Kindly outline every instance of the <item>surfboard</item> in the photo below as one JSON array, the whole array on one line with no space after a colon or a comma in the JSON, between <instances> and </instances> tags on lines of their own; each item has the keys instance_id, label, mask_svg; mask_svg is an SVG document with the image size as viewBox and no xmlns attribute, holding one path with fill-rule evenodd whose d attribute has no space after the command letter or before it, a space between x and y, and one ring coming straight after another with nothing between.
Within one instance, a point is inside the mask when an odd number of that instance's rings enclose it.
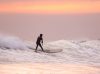
<instances>
[{"instance_id":1,"label":"surfboard","mask_svg":"<svg viewBox=\"0 0 100 74\"><path fill-rule=\"evenodd\" d=\"M63 49L44 49L44 54L45 53L58 53L63 51ZM42 50L37 50L37 52L43 52Z\"/></svg>"},{"instance_id":2,"label":"surfboard","mask_svg":"<svg viewBox=\"0 0 100 74\"><path fill-rule=\"evenodd\" d=\"M61 49L47 49L45 50L44 51L44 52L49 53L56 53L64 51Z\"/></svg>"}]
</instances>

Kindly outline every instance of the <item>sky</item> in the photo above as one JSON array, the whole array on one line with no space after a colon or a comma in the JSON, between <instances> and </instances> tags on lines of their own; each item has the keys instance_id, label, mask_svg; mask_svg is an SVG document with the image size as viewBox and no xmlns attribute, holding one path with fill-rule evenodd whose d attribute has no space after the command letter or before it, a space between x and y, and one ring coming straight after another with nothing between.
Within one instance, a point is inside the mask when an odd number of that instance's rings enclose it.
<instances>
[{"instance_id":1,"label":"sky","mask_svg":"<svg viewBox=\"0 0 100 74\"><path fill-rule=\"evenodd\" d=\"M0 32L3 33L19 36L20 37L27 40L35 40L38 35L38 34L43 33L46 40L51 40L68 39L75 39L88 38L93 39L100 38L100 4L100 0L0 0Z\"/></svg>"},{"instance_id":2,"label":"sky","mask_svg":"<svg viewBox=\"0 0 100 74\"><path fill-rule=\"evenodd\" d=\"M1 6L0 11L2 13L6 13L4 12L11 13L28 13L43 14L56 14L60 13L58 14L71 13L93 13L100 12L100 1L96 0L97 1L93 0L32 0L34 1L30 0L3 0L3 1L1 0L0 3L0 8Z\"/></svg>"}]
</instances>

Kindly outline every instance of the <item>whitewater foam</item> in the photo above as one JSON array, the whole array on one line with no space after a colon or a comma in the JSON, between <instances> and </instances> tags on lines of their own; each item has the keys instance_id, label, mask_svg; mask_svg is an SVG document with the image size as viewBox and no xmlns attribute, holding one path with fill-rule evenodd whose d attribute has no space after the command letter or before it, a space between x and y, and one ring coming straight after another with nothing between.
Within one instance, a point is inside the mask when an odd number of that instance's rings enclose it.
<instances>
[{"instance_id":1,"label":"whitewater foam","mask_svg":"<svg viewBox=\"0 0 100 74\"><path fill-rule=\"evenodd\" d=\"M43 53L45 52L35 53L34 51L35 47L35 43L27 41L26 42L18 38L12 37L7 37L1 38L0 36L0 48L1 46L0 53L0 63L9 62L25 62L42 63L67 63L84 64L91 65L100 66L100 41L96 40L82 41L76 42L68 40L62 40L56 41L45 43L44 44L44 49L63 49L63 51L58 53ZM9 49L5 48L8 47L9 47ZM2 49L2 47L4 48L6 49ZM19 50L22 49L24 50Z\"/></svg>"},{"instance_id":2,"label":"whitewater foam","mask_svg":"<svg viewBox=\"0 0 100 74\"><path fill-rule=\"evenodd\" d=\"M17 37L10 36L6 36L0 35L0 48L4 48L13 49L27 49L26 45L25 45L24 41Z\"/></svg>"}]
</instances>

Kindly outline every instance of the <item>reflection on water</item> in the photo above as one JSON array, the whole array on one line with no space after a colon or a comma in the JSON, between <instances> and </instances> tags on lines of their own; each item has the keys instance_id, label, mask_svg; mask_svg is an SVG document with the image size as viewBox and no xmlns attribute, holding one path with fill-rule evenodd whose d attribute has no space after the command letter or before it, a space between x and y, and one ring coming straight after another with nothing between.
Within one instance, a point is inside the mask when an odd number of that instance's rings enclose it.
<instances>
[{"instance_id":1,"label":"reflection on water","mask_svg":"<svg viewBox=\"0 0 100 74\"><path fill-rule=\"evenodd\" d=\"M0 64L0 74L99 74L100 72L100 68L85 66L86 65L81 65L67 64L50 64L44 63L46 64L40 63L37 64L33 63L35 64L29 63L25 63L27 64L23 63L23 64L21 63L19 64Z\"/></svg>"}]
</instances>

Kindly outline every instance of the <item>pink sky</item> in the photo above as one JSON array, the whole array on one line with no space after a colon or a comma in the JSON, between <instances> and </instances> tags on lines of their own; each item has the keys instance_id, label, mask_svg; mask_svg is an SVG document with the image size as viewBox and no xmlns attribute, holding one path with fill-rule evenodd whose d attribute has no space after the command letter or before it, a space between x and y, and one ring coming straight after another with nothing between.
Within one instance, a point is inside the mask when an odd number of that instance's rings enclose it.
<instances>
[{"instance_id":1,"label":"pink sky","mask_svg":"<svg viewBox=\"0 0 100 74\"><path fill-rule=\"evenodd\" d=\"M31 14L29 13L33 14L31 13L35 14L33 13L38 14L59 14L74 13L99 13L100 11L100 1L90 1L78 0L74 0L68 1L70 0L65 1L67 0L59 1L53 1L49 0L47 1L43 0L33 1L28 0L24 1L23 0L19 1L13 0L15 1L10 0L10 2L6 1L2 2L0 2L0 8L1 6L0 12L3 13L27 13Z\"/></svg>"},{"instance_id":2,"label":"pink sky","mask_svg":"<svg viewBox=\"0 0 100 74\"><path fill-rule=\"evenodd\" d=\"M100 1L98 0L58 0L60 1L54 0L34 0L35 1L29 0L0 0L0 31L1 33L5 33L15 35L20 37L24 39L31 40L35 40L37 36L39 33L43 33L46 40L50 40L67 39L71 39L88 38L93 39L100 38Z\"/></svg>"}]
</instances>

